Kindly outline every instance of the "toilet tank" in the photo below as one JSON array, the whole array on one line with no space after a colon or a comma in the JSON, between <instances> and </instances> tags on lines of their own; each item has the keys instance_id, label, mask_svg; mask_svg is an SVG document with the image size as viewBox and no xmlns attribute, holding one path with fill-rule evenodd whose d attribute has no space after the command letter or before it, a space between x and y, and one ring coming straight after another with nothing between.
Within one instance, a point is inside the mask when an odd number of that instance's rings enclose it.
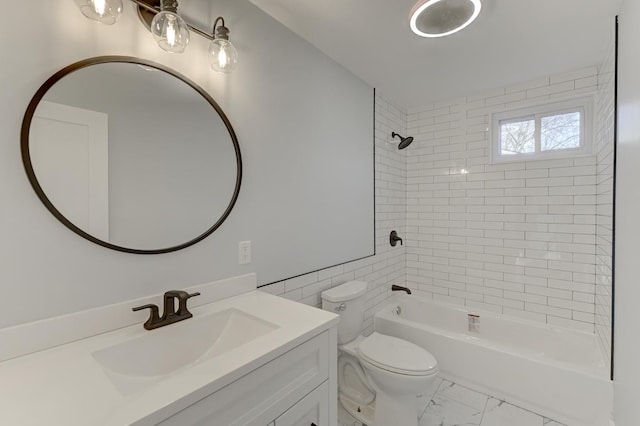
<instances>
[{"instance_id":1,"label":"toilet tank","mask_svg":"<svg viewBox=\"0 0 640 426\"><path fill-rule=\"evenodd\" d=\"M361 334L363 325L365 306L365 297L368 283L360 281L350 281L321 293L322 303L322 308L340 315L340 322L338 326L338 344L343 344L352 341Z\"/></svg>"}]
</instances>

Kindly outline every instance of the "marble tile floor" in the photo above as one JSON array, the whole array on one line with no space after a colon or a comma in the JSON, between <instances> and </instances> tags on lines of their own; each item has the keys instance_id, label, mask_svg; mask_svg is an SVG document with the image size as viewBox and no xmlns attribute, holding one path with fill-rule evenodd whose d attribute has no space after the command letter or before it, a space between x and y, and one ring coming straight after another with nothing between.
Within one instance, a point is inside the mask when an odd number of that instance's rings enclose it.
<instances>
[{"instance_id":1,"label":"marble tile floor","mask_svg":"<svg viewBox=\"0 0 640 426\"><path fill-rule=\"evenodd\" d=\"M424 396L430 399L423 414L420 419L419 426L566 426L560 423L479 392L464 387L438 377L438 381L434 386L434 394ZM365 426L348 415L340 406L338 426Z\"/></svg>"}]
</instances>

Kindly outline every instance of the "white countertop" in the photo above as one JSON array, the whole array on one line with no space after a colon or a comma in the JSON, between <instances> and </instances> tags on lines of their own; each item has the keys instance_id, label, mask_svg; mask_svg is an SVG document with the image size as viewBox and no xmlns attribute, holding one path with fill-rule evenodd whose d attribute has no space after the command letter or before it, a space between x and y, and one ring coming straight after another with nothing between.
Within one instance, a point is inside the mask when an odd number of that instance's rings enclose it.
<instances>
[{"instance_id":1,"label":"white countertop","mask_svg":"<svg viewBox=\"0 0 640 426\"><path fill-rule=\"evenodd\" d=\"M94 352L146 333L160 333L172 325L149 331L142 328L142 323L9 360L0 363L0 424L15 426L62 425L66 426L133 425L152 425L174 414L314 336L338 323L337 315L258 291L253 291L190 309L194 317L233 308L275 324L278 328L222 355L207 359L169 375L155 379L142 390L127 395L116 387L110 377L113 373L106 370L91 356Z\"/></svg>"}]
</instances>

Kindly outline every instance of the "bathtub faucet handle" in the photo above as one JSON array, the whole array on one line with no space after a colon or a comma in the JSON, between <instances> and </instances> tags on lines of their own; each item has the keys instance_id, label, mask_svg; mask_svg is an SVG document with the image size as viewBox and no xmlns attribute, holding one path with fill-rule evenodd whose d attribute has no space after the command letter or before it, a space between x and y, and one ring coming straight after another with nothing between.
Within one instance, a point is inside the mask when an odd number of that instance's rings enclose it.
<instances>
[{"instance_id":1,"label":"bathtub faucet handle","mask_svg":"<svg viewBox=\"0 0 640 426\"><path fill-rule=\"evenodd\" d=\"M390 234L389 241L390 245L394 247L395 247L398 241L399 241L401 245L403 245L403 241L402 238L400 238L395 230L392 230Z\"/></svg>"}]
</instances>

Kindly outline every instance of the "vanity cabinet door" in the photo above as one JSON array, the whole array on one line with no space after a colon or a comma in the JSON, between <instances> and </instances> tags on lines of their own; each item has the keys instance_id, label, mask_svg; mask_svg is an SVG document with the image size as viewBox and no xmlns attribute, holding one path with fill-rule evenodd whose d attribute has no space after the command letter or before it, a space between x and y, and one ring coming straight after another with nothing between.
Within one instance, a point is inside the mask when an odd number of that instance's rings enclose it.
<instances>
[{"instance_id":1,"label":"vanity cabinet door","mask_svg":"<svg viewBox=\"0 0 640 426\"><path fill-rule=\"evenodd\" d=\"M159 423L158 426L261 426L266 425L296 403L302 395L310 395L322 384L327 381L329 374L329 332L323 333L305 342L192 405Z\"/></svg>"},{"instance_id":2,"label":"vanity cabinet door","mask_svg":"<svg viewBox=\"0 0 640 426\"><path fill-rule=\"evenodd\" d=\"M275 426L326 426L329 424L328 420L329 416L328 399L328 382L326 381L275 420Z\"/></svg>"}]
</instances>

